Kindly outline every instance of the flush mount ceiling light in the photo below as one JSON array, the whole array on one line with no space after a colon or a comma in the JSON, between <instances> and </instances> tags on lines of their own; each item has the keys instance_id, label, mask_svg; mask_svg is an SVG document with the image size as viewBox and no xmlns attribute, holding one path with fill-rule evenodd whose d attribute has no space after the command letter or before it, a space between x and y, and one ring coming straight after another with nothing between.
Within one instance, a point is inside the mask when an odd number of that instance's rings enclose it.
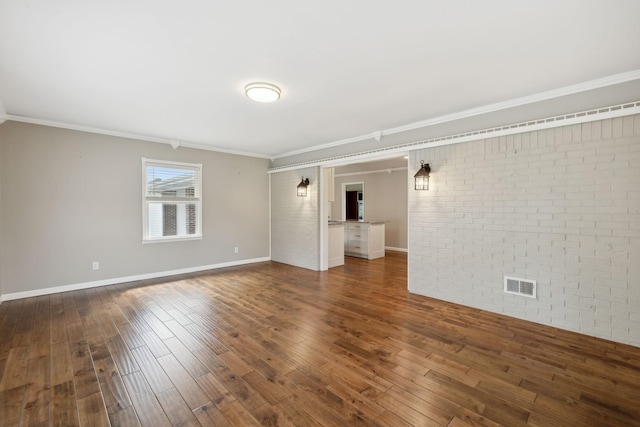
<instances>
[{"instance_id":1,"label":"flush mount ceiling light","mask_svg":"<svg viewBox=\"0 0 640 427\"><path fill-rule=\"evenodd\" d=\"M280 88L275 85L269 83L261 82L253 82L255 83L250 83L245 86L245 93L248 98L254 101L258 102L267 103L276 101L280 98L281 92Z\"/></svg>"}]
</instances>

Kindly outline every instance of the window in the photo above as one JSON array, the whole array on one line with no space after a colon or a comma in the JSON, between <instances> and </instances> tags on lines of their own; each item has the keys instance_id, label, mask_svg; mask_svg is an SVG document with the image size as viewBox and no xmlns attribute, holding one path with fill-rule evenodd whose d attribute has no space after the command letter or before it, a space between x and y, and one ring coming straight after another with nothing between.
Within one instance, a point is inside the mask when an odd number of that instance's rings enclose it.
<instances>
[{"instance_id":1,"label":"window","mask_svg":"<svg viewBox=\"0 0 640 427\"><path fill-rule=\"evenodd\" d=\"M143 243L166 241L202 239L201 212L201 187L202 165L145 159L142 159L143 177Z\"/></svg>"}]
</instances>

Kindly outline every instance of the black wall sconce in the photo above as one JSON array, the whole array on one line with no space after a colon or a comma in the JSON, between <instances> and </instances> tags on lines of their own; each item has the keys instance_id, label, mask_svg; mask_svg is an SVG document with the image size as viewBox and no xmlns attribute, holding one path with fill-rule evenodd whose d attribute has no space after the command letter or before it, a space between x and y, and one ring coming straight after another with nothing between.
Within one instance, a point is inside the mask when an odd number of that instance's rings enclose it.
<instances>
[{"instance_id":1,"label":"black wall sconce","mask_svg":"<svg viewBox=\"0 0 640 427\"><path fill-rule=\"evenodd\" d=\"M414 175L415 183L415 190L429 190L429 174L431 169L428 163L426 164L421 159L421 167L418 172Z\"/></svg>"},{"instance_id":2,"label":"black wall sconce","mask_svg":"<svg viewBox=\"0 0 640 427\"><path fill-rule=\"evenodd\" d=\"M297 196L302 197L306 197L307 195L307 188L309 184L309 178L302 178L302 179L299 185L298 183L297 190Z\"/></svg>"}]
</instances>

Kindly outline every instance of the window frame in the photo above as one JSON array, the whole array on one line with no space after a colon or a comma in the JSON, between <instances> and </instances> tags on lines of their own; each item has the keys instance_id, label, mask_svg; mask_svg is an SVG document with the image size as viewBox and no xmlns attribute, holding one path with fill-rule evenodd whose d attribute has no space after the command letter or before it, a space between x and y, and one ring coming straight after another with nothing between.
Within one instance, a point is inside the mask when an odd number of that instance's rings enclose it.
<instances>
[{"instance_id":1,"label":"window frame","mask_svg":"<svg viewBox=\"0 0 640 427\"><path fill-rule=\"evenodd\" d=\"M202 200L203 196L202 177L202 171L203 167L201 163L191 163L152 159L142 157L142 193L141 197L142 203L142 244L199 240L203 239L202 226ZM149 236L149 205L153 203L169 204L172 202L175 204L192 204L196 205L196 234L165 236L153 237ZM196 186L198 186L198 195L194 197L164 196L147 196L148 193L147 170L149 166L165 166L169 168L178 168L182 167L196 171Z\"/></svg>"}]
</instances>

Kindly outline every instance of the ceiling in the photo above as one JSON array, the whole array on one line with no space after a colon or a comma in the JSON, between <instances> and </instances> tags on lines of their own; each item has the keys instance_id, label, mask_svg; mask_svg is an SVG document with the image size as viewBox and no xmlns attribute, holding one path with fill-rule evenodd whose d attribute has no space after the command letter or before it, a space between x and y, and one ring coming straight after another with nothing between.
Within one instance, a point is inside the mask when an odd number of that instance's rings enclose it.
<instances>
[{"instance_id":1,"label":"ceiling","mask_svg":"<svg viewBox=\"0 0 640 427\"><path fill-rule=\"evenodd\" d=\"M640 2L636 0L586 0L384 1L327 0L320 2L286 0L223 2L196 0L81 1L61 0L0 0L0 123L3 118L74 128L275 158L342 141L370 138L373 133L477 110L506 107L607 86L615 82L640 82ZM243 87L253 81L268 81L281 87L282 98L274 104L258 104L244 97Z\"/></svg>"}]
</instances>

